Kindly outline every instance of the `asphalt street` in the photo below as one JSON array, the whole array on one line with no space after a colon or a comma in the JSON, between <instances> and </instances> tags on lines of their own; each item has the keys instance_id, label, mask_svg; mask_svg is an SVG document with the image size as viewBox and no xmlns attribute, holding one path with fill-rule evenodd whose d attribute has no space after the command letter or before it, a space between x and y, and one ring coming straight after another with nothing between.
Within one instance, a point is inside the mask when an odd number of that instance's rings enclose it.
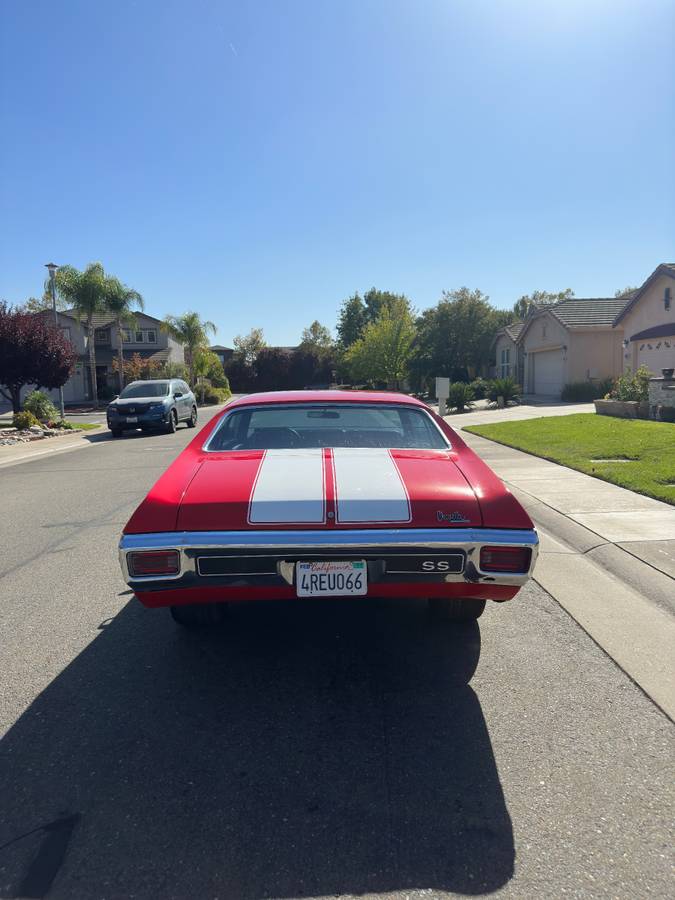
<instances>
[{"instance_id":1,"label":"asphalt street","mask_svg":"<svg viewBox=\"0 0 675 900\"><path fill-rule=\"evenodd\" d=\"M146 611L129 594L118 570L117 543L122 526L154 480L195 432L182 428L174 435L130 436L0 469L0 630L2 669L0 684L0 896L66 898L218 898L244 900L352 895L397 898L487 894L518 898L634 898L671 896L674 727L544 590L532 584L511 603L490 606L478 624L458 627L431 622L421 604L353 601L271 603L238 609L218 633L185 634L175 627L166 611Z\"/></svg>"}]
</instances>

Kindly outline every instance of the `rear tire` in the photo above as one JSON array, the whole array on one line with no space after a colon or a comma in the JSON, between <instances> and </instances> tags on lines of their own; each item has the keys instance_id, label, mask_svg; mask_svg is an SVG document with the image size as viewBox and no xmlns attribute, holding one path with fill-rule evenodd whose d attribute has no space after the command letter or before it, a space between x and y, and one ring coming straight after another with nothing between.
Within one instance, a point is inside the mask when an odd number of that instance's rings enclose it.
<instances>
[{"instance_id":1,"label":"rear tire","mask_svg":"<svg viewBox=\"0 0 675 900\"><path fill-rule=\"evenodd\" d=\"M196 406L193 406L190 417L187 421L187 426L190 428L195 428L197 424L198 414Z\"/></svg>"},{"instance_id":2,"label":"rear tire","mask_svg":"<svg viewBox=\"0 0 675 900\"><path fill-rule=\"evenodd\" d=\"M428 603L430 612L435 619L439 620L457 622L468 622L476 620L482 615L486 604L485 600L458 598L429 598Z\"/></svg>"},{"instance_id":3,"label":"rear tire","mask_svg":"<svg viewBox=\"0 0 675 900\"><path fill-rule=\"evenodd\" d=\"M167 433L175 433L177 428L177 415L175 410L170 410L169 420L166 429Z\"/></svg>"},{"instance_id":4,"label":"rear tire","mask_svg":"<svg viewBox=\"0 0 675 900\"><path fill-rule=\"evenodd\" d=\"M110 430L113 438L118 438L122 436L123 432L121 429L117 428L111 428Z\"/></svg>"},{"instance_id":5,"label":"rear tire","mask_svg":"<svg viewBox=\"0 0 675 900\"><path fill-rule=\"evenodd\" d=\"M174 606L169 607L173 621L185 628L201 628L214 627L223 623L228 607L223 603L209 603L207 604L194 604Z\"/></svg>"}]
</instances>

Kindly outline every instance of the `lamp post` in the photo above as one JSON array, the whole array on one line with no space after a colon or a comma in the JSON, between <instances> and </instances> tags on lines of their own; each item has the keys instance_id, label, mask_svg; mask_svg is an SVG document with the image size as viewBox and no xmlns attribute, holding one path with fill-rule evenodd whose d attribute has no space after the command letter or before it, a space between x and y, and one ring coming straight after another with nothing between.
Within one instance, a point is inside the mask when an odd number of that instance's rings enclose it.
<instances>
[{"instance_id":1,"label":"lamp post","mask_svg":"<svg viewBox=\"0 0 675 900\"><path fill-rule=\"evenodd\" d=\"M56 296L55 273L58 267L55 263L49 263L45 265L49 272L50 286L55 325L59 328L59 322L56 303ZM65 420L64 398L63 387L60 385L59 390L60 416L62 421Z\"/></svg>"}]
</instances>

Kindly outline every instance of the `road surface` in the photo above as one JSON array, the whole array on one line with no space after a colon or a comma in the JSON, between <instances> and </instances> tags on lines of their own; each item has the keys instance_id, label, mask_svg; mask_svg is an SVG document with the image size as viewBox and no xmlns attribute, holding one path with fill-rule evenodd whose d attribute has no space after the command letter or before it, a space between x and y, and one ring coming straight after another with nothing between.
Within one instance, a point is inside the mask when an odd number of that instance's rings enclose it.
<instances>
[{"instance_id":1,"label":"road surface","mask_svg":"<svg viewBox=\"0 0 675 900\"><path fill-rule=\"evenodd\" d=\"M418 604L349 601L266 604L236 611L227 630L210 634L183 634L164 611L146 611L130 596L119 574L116 546L121 528L148 487L195 432L181 428L175 435L131 436L0 470L0 624L2 741L0 759L0 896L67 898L293 898L344 895L403 898L484 894L517 898L663 898L671 893L669 824L673 807L673 726L546 593L532 584L513 603L491 606L477 625L438 627Z\"/></svg>"}]
</instances>

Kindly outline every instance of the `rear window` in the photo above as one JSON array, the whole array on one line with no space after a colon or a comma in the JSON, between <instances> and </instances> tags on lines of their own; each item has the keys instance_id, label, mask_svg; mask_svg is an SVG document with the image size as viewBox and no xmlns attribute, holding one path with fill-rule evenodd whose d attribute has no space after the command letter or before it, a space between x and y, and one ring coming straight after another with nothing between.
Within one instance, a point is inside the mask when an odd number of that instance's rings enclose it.
<instances>
[{"instance_id":1,"label":"rear window","mask_svg":"<svg viewBox=\"0 0 675 900\"><path fill-rule=\"evenodd\" d=\"M315 404L234 409L225 416L205 448L210 451L261 449L286 449L328 447L378 448L447 449L448 443L429 415L424 410L401 406L332 403L327 405Z\"/></svg>"}]
</instances>

